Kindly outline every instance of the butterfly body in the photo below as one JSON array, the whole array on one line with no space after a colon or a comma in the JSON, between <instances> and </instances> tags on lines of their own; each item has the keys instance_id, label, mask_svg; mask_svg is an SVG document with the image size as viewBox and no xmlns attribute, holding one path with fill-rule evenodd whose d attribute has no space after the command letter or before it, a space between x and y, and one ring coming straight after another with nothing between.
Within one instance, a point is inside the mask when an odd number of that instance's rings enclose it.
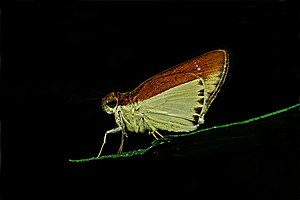
<instances>
[{"instance_id":1,"label":"butterfly body","mask_svg":"<svg viewBox=\"0 0 300 200\"><path fill-rule=\"evenodd\" d=\"M164 137L157 131L162 130L173 132L189 132L197 129L199 125L204 123L204 116L212 102L218 93L225 79L228 69L228 53L224 50L216 50L202 55L182 63L160 73L145 81L131 92L122 93L118 92L112 92L102 99L102 109L109 114L114 114L117 127L106 132L103 144L100 151L99 157L106 141L106 134L122 131L122 137L119 152L122 151L124 139L127 135L126 131L141 133L147 132L157 138L157 136Z\"/></svg>"}]
</instances>

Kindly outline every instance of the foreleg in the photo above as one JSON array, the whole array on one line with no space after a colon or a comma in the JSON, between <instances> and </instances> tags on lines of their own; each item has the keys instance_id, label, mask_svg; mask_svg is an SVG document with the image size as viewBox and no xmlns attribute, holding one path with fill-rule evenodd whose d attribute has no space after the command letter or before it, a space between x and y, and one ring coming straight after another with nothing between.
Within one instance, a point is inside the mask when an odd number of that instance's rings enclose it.
<instances>
[{"instance_id":1,"label":"foreleg","mask_svg":"<svg viewBox=\"0 0 300 200\"><path fill-rule=\"evenodd\" d=\"M107 133L108 134L115 133L120 131L123 129L120 127L116 127L116 128L106 131L106 133L105 133L102 145L98 155L97 158L100 157L101 153L106 142ZM122 136L123 138L123 134L122 132Z\"/></svg>"}]
</instances>

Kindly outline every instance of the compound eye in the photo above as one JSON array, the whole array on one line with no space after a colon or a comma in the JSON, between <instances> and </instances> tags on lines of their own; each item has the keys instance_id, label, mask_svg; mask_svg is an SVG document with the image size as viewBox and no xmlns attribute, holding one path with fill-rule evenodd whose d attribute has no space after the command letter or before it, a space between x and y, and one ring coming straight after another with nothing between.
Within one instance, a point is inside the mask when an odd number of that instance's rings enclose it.
<instances>
[{"instance_id":1,"label":"compound eye","mask_svg":"<svg viewBox=\"0 0 300 200\"><path fill-rule=\"evenodd\" d=\"M108 107L113 108L117 105L117 100L113 98L108 100L107 101L106 103Z\"/></svg>"}]
</instances>

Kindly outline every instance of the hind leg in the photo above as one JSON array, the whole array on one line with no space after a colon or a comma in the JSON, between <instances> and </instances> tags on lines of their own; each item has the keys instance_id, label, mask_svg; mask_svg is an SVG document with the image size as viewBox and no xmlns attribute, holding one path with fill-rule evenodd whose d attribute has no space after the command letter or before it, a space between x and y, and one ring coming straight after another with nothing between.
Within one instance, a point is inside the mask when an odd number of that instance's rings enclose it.
<instances>
[{"instance_id":1,"label":"hind leg","mask_svg":"<svg viewBox=\"0 0 300 200\"><path fill-rule=\"evenodd\" d=\"M162 135L156 130L152 131L149 131L149 136L151 134L157 141L159 138L158 139L157 135L161 138L163 138L163 135Z\"/></svg>"}]
</instances>

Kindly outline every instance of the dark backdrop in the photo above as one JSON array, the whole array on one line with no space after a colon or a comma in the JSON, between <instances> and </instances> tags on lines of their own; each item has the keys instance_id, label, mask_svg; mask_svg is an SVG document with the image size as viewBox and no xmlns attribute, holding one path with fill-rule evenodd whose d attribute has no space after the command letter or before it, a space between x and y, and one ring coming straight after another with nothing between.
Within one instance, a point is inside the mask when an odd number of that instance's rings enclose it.
<instances>
[{"instance_id":1,"label":"dark backdrop","mask_svg":"<svg viewBox=\"0 0 300 200\"><path fill-rule=\"evenodd\" d=\"M147 160L94 162L79 164L69 163L68 158L76 159L97 156L105 131L115 127L114 118L101 110L100 100L77 102L74 98L102 97L109 92L116 90L123 92L132 90L146 79L176 64L211 50L222 48L227 49L230 55L230 63L229 74L224 87L207 114L205 127L248 119L295 104L299 102L299 55L300 13L297 5L287 1L262 3L256 2L203 2L107 3L63 3L57 4L30 2L18 3L14 6L3 8L2 13L3 17L2 42L3 56L1 70L1 114L1 150L2 154L1 175L3 197L9 199L21 195L25 197L41 199L47 197L71 199L159 198L202 199L224 198L249 199L296 199L299 194L299 149L286 147L268 151L258 148L191 159L171 160ZM125 151L147 146L153 139L146 134L137 135L131 134L125 144ZM104 154L116 152L120 139L120 135L110 136Z\"/></svg>"}]
</instances>

